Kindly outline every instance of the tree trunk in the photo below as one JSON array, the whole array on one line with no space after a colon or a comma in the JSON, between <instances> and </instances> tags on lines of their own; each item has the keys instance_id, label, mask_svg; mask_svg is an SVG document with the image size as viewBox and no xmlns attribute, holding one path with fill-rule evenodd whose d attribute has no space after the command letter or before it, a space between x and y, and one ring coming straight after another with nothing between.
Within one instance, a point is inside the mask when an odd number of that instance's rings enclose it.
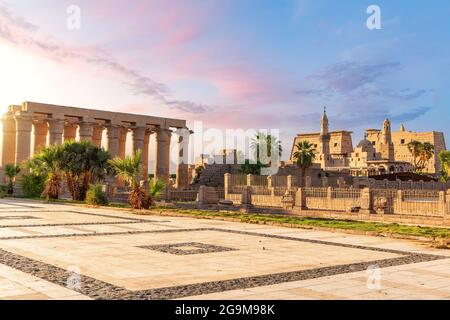
<instances>
[{"instance_id":1,"label":"tree trunk","mask_svg":"<svg viewBox=\"0 0 450 320\"><path fill-rule=\"evenodd\" d=\"M302 167L301 168L301 181L303 189L305 186L306 188L306 183L305 179L306 173L306 169Z\"/></svg>"}]
</instances>

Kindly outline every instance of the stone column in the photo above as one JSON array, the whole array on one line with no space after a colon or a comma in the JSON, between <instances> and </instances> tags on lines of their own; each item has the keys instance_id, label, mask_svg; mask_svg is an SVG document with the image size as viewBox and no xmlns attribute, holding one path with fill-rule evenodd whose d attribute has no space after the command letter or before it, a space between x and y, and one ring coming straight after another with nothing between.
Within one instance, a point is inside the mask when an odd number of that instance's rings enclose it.
<instances>
[{"instance_id":1,"label":"stone column","mask_svg":"<svg viewBox=\"0 0 450 320\"><path fill-rule=\"evenodd\" d=\"M102 140L103 128L102 126L94 126L93 128L92 139L92 143L96 146L101 147Z\"/></svg>"},{"instance_id":2,"label":"stone column","mask_svg":"<svg viewBox=\"0 0 450 320\"><path fill-rule=\"evenodd\" d=\"M106 127L106 137L107 149L112 158L119 156L119 138L121 127L117 125L110 125Z\"/></svg>"},{"instance_id":3,"label":"stone column","mask_svg":"<svg viewBox=\"0 0 450 320\"><path fill-rule=\"evenodd\" d=\"M24 161L30 159L31 143L32 119L28 116L20 116L15 116L16 126L16 144L15 163L20 164Z\"/></svg>"},{"instance_id":4,"label":"stone column","mask_svg":"<svg viewBox=\"0 0 450 320\"><path fill-rule=\"evenodd\" d=\"M147 148L147 152L145 152L144 142L146 133L146 128L144 127L136 127L132 129L132 147L133 153L136 153L139 149L141 152L141 169L142 167L141 178L142 180L147 181L148 169L148 146Z\"/></svg>"},{"instance_id":5,"label":"stone column","mask_svg":"<svg viewBox=\"0 0 450 320\"><path fill-rule=\"evenodd\" d=\"M144 147L144 143L146 128L144 127L136 127L132 129L132 149L135 154L140 149L143 155Z\"/></svg>"},{"instance_id":6,"label":"stone column","mask_svg":"<svg viewBox=\"0 0 450 320\"><path fill-rule=\"evenodd\" d=\"M172 131L168 128L158 127L156 131L156 152L155 173L155 177L159 179L167 181L170 175L170 143Z\"/></svg>"},{"instance_id":7,"label":"stone column","mask_svg":"<svg viewBox=\"0 0 450 320\"><path fill-rule=\"evenodd\" d=\"M39 152L42 148L46 146L47 142L47 136L48 126L46 122L40 121L35 121L33 125L34 125L34 149L33 154L35 154Z\"/></svg>"},{"instance_id":8,"label":"stone column","mask_svg":"<svg viewBox=\"0 0 450 320\"><path fill-rule=\"evenodd\" d=\"M150 130L146 130L145 133L144 137L144 141L142 157L142 179L146 181L147 181L148 177L148 172L149 152L149 145L150 137L151 133Z\"/></svg>"},{"instance_id":9,"label":"stone column","mask_svg":"<svg viewBox=\"0 0 450 320\"><path fill-rule=\"evenodd\" d=\"M92 143L93 137L94 126L95 124L89 121L81 121L79 124L79 129L80 127L79 133L80 141L91 141Z\"/></svg>"},{"instance_id":10,"label":"stone column","mask_svg":"<svg viewBox=\"0 0 450 320\"><path fill-rule=\"evenodd\" d=\"M2 162L2 167L4 168L6 164L15 164L16 144L16 124L15 120L12 116L6 115L3 118L3 139Z\"/></svg>"},{"instance_id":11,"label":"stone column","mask_svg":"<svg viewBox=\"0 0 450 320\"><path fill-rule=\"evenodd\" d=\"M122 127L120 127L118 135L118 157L124 159L126 155L126 141L128 132L128 128ZM118 183L117 181L118 186L123 187L125 186L125 184L124 180L120 179L118 179Z\"/></svg>"},{"instance_id":12,"label":"stone column","mask_svg":"<svg viewBox=\"0 0 450 320\"><path fill-rule=\"evenodd\" d=\"M64 130L63 137L64 141L68 141L71 140L75 141L76 137L77 129L78 129L78 125L74 124L67 124L64 126Z\"/></svg>"},{"instance_id":13,"label":"stone column","mask_svg":"<svg viewBox=\"0 0 450 320\"><path fill-rule=\"evenodd\" d=\"M49 142L50 145L59 144L63 143L62 142L62 137L64 129L64 119L48 119Z\"/></svg>"},{"instance_id":14,"label":"stone column","mask_svg":"<svg viewBox=\"0 0 450 320\"><path fill-rule=\"evenodd\" d=\"M122 127L119 132L119 147L118 154L121 159L125 158L126 150L126 140L128 132L128 128L126 128Z\"/></svg>"},{"instance_id":15,"label":"stone column","mask_svg":"<svg viewBox=\"0 0 450 320\"><path fill-rule=\"evenodd\" d=\"M176 172L176 182L177 188L187 188L190 183L188 170L189 170L188 160L189 150L189 137L191 133L187 128L178 128L176 132L178 136L178 158Z\"/></svg>"}]
</instances>

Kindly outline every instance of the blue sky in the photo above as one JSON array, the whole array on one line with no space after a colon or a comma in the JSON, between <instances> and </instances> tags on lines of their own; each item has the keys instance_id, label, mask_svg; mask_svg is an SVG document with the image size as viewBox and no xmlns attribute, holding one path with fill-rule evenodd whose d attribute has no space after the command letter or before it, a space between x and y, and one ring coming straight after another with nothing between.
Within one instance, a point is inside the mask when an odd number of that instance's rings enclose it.
<instances>
[{"instance_id":1,"label":"blue sky","mask_svg":"<svg viewBox=\"0 0 450 320\"><path fill-rule=\"evenodd\" d=\"M354 131L354 145L360 139L364 128L380 128L384 118L390 117L395 131L403 122L408 130L444 131L449 142L450 71L450 3L444 0L410 1L241 0L207 1L193 0L165 1L77 0L73 1L47 0L36 2L0 0L0 50L3 75L0 81L3 91L0 101L2 107L27 100L183 118L203 121L205 127L232 128L280 129L285 150L289 150L294 135L299 132L317 131L323 106L327 106L332 130L345 129ZM66 9L71 3L81 8L81 30L68 30L65 26L67 16ZM368 30L366 8L374 3L381 8L382 30Z\"/></svg>"}]
</instances>

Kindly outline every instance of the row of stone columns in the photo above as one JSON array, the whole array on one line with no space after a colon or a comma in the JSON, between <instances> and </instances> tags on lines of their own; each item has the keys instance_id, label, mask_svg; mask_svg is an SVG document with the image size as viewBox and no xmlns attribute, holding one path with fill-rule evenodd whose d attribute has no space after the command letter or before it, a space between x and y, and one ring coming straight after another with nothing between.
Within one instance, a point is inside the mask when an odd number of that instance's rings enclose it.
<instances>
[{"instance_id":1,"label":"row of stone columns","mask_svg":"<svg viewBox=\"0 0 450 320\"><path fill-rule=\"evenodd\" d=\"M91 121L81 121L77 123L69 123L64 119L49 118L47 119L34 119L28 115L17 115L15 116L4 116L3 121L3 154L2 165L10 163L14 163L18 164L30 158L31 153L39 152L43 147L47 145L47 135L49 145L60 144L64 141L76 138L77 129L79 126L79 139L91 141L94 145L101 146L102 136L104 128L106 129L106 148L113 158L118 156L122 158L125 158L126 139L128 131L131 130L132 134L132 147L133 151L142 150L143 174L143 179L146 179L148 172L148 159L150 134L152 133L150 129L143 126L125 127L119 124L110 124L100 125ZM154 130L156 141L156 147L155 176L165 180L169 178L170 154L170 144L172 132L169 128L159 127ZM31 152L31 133L34 125L34 150Z\"/></svg>"}]
</instances>

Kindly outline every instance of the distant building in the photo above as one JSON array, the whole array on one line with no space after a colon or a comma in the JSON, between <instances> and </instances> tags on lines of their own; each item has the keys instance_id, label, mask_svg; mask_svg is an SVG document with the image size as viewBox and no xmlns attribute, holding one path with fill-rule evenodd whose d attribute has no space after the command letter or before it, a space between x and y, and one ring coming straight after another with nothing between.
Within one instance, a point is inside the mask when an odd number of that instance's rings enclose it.
<instances>
[{"instance_id":1,"label":"distant building","mask_svg":"<svg viewBox=\"0 0 450 320\"><path fill-rule=\"evenodd\" d=\"M391 125L388 119L384 121L382 129L367 129L365 133L365 138L361 141L353 149L352 138L352 132L344 130L338 131L329 131L329 121L325 110L321 120L321 128L319 133L302 133L297 135L294 139L290 160L294 161L293 155L295 151L295 145L304 140L310 142L316 150L316 157L315 162L316 166L320 165L323 170L332 171L348 171L354 176L369 176L388 173L409 172L413 170L413 158L407 146L410 141L415 140L422 142L428 142L434 145L435 149L435 156L430 160L426 169L427 172L433 174L441 172L438 157L439 152L446 149L443 132L416 132L406 131L402 124L398 132L391 132Z\"/></svg>"},{"instance_id":2,"label":"distant building","mask_svg":"<svg viewBox=\"0 0 450 320\"><path fill-rule=\"evenodd\" d=\"M425 132L420 132L406 131L404 125L402 124L397 132L392 132L391 138L394 149L393 154L393 159L397 161L403 161L413 163L413 158L407 146L409 142L415 140L424 143L425 141L434 145L435 151L434 157L429 161L425 171L431 174L439 173L441 169L438 155L441 151L446 150L446 146L445 142L444 133L435 131ZM382 146L383 134L381 130L373 129L367 129L366 131L368 140L372 143L377 150L381 150Z\"/></svg>"}]
</instances>

